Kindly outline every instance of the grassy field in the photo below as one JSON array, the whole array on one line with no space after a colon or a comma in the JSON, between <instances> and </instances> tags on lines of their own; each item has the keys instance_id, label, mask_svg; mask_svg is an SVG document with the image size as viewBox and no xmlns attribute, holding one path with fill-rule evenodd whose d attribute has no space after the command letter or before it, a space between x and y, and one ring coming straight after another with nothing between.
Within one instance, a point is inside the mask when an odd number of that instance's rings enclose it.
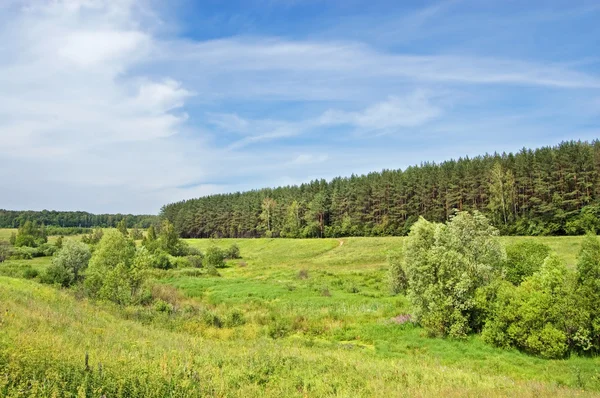
<instances>
[{"instance_id":1,"label":"grassy field","mask_svg":"<svg viewBox=\"0 0 600 398\"><path fill-rule=\"evenodd\" d=\"M176 310L161 312L151 308L119 308L76 298L75 294L21 279L0 276L0 368L10 370L0 374L0 394L47 396L74 388L83 396L198 396L391 396L593 396L600 393L600 359L573 357L567 360L543 360L514 351L491 348L474 335L466 341L426 338L419 327L397 324L391 319L410 310L404 297L389 295L386 277L386 252L401 248L403 238L348 238L317 240L260 239L252 240L187 240L193 246L203 250L213 244L226 248L235 242L240 248L243 259L229 261L218 277L208 277L194 268L155 272L165 300ZM550 245L568 263L573 265L581 238L509 238L503 240L537 239ZM0 273L18 276L18 270L29 266L41 271L49 262L49 258L0 264ZM84 368L86 351L89 356L89 369Z\"/></svg>"}]
</instances>

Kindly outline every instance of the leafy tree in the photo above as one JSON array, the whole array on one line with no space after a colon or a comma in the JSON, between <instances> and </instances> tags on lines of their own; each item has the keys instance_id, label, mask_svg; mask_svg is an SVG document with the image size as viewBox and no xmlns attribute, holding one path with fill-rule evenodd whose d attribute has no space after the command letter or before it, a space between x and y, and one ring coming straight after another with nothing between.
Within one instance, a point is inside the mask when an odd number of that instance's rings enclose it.
<instances>
[{"instance_id":1,"label":"leafy tree","mask_svg":"<svg viewBox=\"0 0 600 398\"><path fill-rule=\"evenodd\" d=\"M465 337L469 332L480 330L479 318L475 315L477 311L475 297L477 289L490 284L498 275L506 256L497 238L498 231L490 225L487 219L479 213L460 212L446 224L430 223L421 217L413 226L405 245L403 266L408 280L407 294L412 303L415 318L427 331L430 335L458 337Z\"/></svg>"},{"instance_id":2,"label":"leafy tree","mask_svg":"<svg viewBox=\"0 0 600 398\"><path fill-rule=\"evenodd\" d=\"M173 264L172 264L170 259L168 253L160 249L155 251L153 255L152 266L155 268L162 269L166 270L167 269L173 268Z\"/></svg>"},{"instance_id":3,"label":"leafy tree","mask_svg":"<svg viewBox=\"0 0 600 398\"><path fill-rule=\"evenodd\" d=\"M265 237L273 237L273 227L275 210L277 205L276 201L268 197L263 200L261 207L260 219L261 221L259 227L265 231Z\"/></svg>"},{"instance_id":4,"label":"leafy tree","mask_svg":"<svg viewBox=\"0 0 600 398\"><path fill-rule=\"evenodd\" d=\"M492 167L490 174L490 201L488 206L491 212L492 217L499 218L505 227L512 218L515 192L514 187L515 182L513 174L511 170L505 170L499 162Z\"/></svg>"},{"instance_id":5,"label":"leafy tree","mask_svg":"<svg viewBox=\"0 0 600 398\"><path fill-rule=\"evenodd\" d=\"M141 270L137 268L145 262L134 261L144 252L136 251L134 242L115 229L105 233L98 245L91 258L84 283L86 289L91 296L109 300L121 304L127 304L133 302L140 287L141 281ZM144 258L148 257L143 253Z\"/></svg>"},{"instance_id":6,"label":"leafy tree","mask_svg":"<svg viewBox=\"0 0 600 398\"><path fill-rule=\"evenodd\" d=\"M301 231L301 226L300 205L295 199L288 207L281 234L282 237L293 238L299 238Z\"/></svg>"},{"instance_id":7,"label":"leafy tree","mask_svg":"<svg viewBox=\"0 0 600 398\"><path fill-rule=\"evenodd\" d=\"M0 263L4 262L4 261L10 257L11 250L10 249L9 243L4 241L0 241Z\"/></svg>"},{"instance_id":8,"label":"leafy tree","mask_svg":"<svg viewBox=\"0 0 600 398\"><path fill-rule=\"evenodd\" d=\"M215 246L210 246L207 250L204 258L205 268L221 268L225 267L225 253L219 248Z\"/></svg>"},{"instance_id":9,"label":"leafy tree","mask_svg":"<svg viewBox=\"0 0 600 398\"><path fill-rule=\"evenodd\" d=\"M179 237L172 223L171 224L168 220L164 220L161 226L159 237L160 245L161 249L168 253L172 255L177 255L179 242Z\"/></svg>"},{"instance_id":10,"label":"leafy tree","mask_svg":"<svg viewBox=\"0 0 600 398\"><path fill-rule=\"evenodd\" d=\"M58 237L55 243L56 248L61 249L63 246L64 237L62 235Z\"/></svg>"},{"instance_id":11,"label":"leafy tree","mask_svg":"<svg viewBox=\"0 0 600 398\"><path fill-rule=\"evenodd\" d=\"M102 238L104 234L102 228L96 228L90 234L82 236L82 242L91 245L95 245L99 243Z\"/></svg>"},{"instance_id":12,"label":"leafy tree","mask_svg":"<svg viewBox=\"0 0 600 398\"><path fill-rule=\"evenodd\" d=\"M134 240L142 240L144 236L143 232L139 229L139 228L135 227L130 231L130 237Z\"/></svg>"},{"instance_id":13,"label":"leafy tree","mask_svg":"<svg viewBox=\"0 0 600 398\"><path fill-rule=\"evenodd\" d=\"M584 239L577 263L577 280L578 284L577 293L577 300L578 306L586 309L589 313L589 349L595 352L600 352L600 309L598 305L600 302L600 241L594 236L589 234Z\"/></svg>"},{"instance_id":14,"label":"leafy tree","mask_svg":"<svg viewBox=\"0 0 600 398\"><path fill-rule=\"evenodd\" d=\"M14 246L19 247L37 247L47 242L47 237L43 228L37 226L37 224L32 222L28 220L24 224L20 226L14 240Z\"/></svg>"},{"instance_id":15,"label":"leafy tree","mask_svg":"<svg viewBox=\"0 0 600 398\"><path fill-rule=\"evenodd\" d=\"M67 240L53 258L52 263L47 270L43 280L49 283L57 283L64 287L67 287L81 280L81 272L87 268L91 256L91 252L89 248L86 244L72 240Z\"/></svg>"},{"instance_id":16,"label":"leafy tree","mask_svg":"<svg viewBox=\"0 0 600 398\"><path fill-rule=\"evenodd\" d=\"M505 267L505 278L513 284L518 285L526 278L532 275L539 270L544 261L551 251L550 247L541 243L533 241L526 241L507 246L506 251L507 255L507 259Z\"/></svg>"},{"instance_id":17,"label":"leafy tree","mask_svg":"<svg viewBox=\"0 0 600 398\"><path fill-rule=\"evenodd\" d=\"M240 250L237 244L233 243L224 253L226 259L237 259L241 258Z\"/></svg>"},{"instance_id":18,"label":"leafy tree","mask_svg":"<svg viewBox=\"0 0 600 398\"><path fill-rule=\"evenodd\" d=\"M122 219L117 225L117 230L123 234L125 236L129 236L129 231L128 233L127 225L125 219Z\"/></svg>"},{"instance_id":19,"label":"leafy tree","mask_svg":"<svg viewBox=\"0 0 600 398\"><path fill-rule=\"evenodd\" d=\"M407 291L408 285L408 281L404 267L403 268L402 254L398 252L390 252L387 257L389 266L388 276L390 285L390 289L392 294L397 294L402 293Z\"/></svg>"},{"instance_id":20,"label":"leafy tree","mask_svg":"<svg viewBox=\"0 0 600 398\"><path fill-rule=\"evenodd\" d=\"M524 280L518 287L508 284L503 285L498 292L493 314L485 324L482 335L485 341L500 347L514 347L547 358L563 358L572 349L584 349L589 346L589 335L586 325L589 314L577 304L577 299L574 290L576 280L573 272L569 271L561 260L554 254L547 257L539 271Z\"/></svg>"}]
</instances>

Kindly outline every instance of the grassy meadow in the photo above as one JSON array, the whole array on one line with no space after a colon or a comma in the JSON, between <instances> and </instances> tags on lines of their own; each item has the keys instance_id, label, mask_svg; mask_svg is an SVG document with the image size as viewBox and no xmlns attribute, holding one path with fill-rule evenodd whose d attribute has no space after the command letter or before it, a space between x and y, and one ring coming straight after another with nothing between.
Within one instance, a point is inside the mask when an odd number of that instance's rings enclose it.
<instances>
[{"instance_id":1,"label":"grassy meadow","mask_svg":"<svg viewBox=\"0 0 600 398\"><path fill-rule=\"evenodd\" d=\"M236 242L244 258L229 261L226 268L219 269L220 276L209 276L201 269L154 270L157 294L168 305L161 307L118 307L81 298L77 292L61 290L21 278L28 267L41 271L50 263L50 257L0 263L0 303L0 370L0 396L202 396L421 396L592 396L600 394L600 358L572 357L566 360L544 360L512 350L497 349L483 343L477 335L462 341L427 338L419 327L394 320L410 311L405 297L388 294L386 252L401 249L403 238L352 238L312 240L262 239L186 240L190 245L205 251L211 244L225 248ZM506 243L533 238L551 246L568 264L574 264L582 237L534 238L502 237Z\"/></svg>"}]
</instances>

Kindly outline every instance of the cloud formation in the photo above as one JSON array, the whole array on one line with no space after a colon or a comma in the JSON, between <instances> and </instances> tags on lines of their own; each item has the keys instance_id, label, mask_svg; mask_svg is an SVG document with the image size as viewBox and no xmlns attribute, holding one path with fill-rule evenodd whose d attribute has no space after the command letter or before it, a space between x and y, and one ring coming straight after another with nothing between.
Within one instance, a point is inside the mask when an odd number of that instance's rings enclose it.
<instances>
[{"instance_id":1,"label":"cloud formation","mask_svg":"<svg viewBox=\"0 0 600 398\"><path fill-rule=\"evenodd\" d=\"M597 104L600 77L593 64L581 69L575 59L559 63L533 57L481 56L469 51L428 51L419 47L384 48L350 34L348 27L341 27L335 38L328 32L279 36L259 31L242 31L216 38L181 34L179 27L149 0L10 0L0 4L0 175L5 185L0 200L0 208L31 208L80 209L98 212L157 212L161 204L205 194L274 185L406 165L436 157L463 155L465 147L446 145L442 151L440 135L449 140L464 136L473 141L468 152L501 149L499 140L485 143L476 134L490 124L499 135L527 136L528 143L542 136L565 138L580 131L597 131L598 113L588 104ZM432 20L460 6L460 1L415 10L401 18L414 34L427 28ZM514 114L525 115L516 122L511 121ZM427 142L428 148L416 153Z\"/></svg>"}]
</instances>

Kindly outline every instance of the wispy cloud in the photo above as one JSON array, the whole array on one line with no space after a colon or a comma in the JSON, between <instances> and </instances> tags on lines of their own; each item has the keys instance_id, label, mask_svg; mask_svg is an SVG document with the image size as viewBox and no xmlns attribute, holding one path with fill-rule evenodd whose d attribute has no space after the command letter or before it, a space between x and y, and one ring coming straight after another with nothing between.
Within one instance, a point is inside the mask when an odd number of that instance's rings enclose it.
<instances>
[{"instance_id":1,"label":"wispy cloud","mask_svg":"<svg viewBox=\"0 0 600 398\"><path fill-rule=\"evenodd\" d=\"M593 63L583 64L569 57L553 64L536 57L480 56L475 52L409 47L378 46L343 27L334 35L307 32L278 36L265 31L239 32L215 40L191 34L184 37L146 0L9 0L0 3L0 176L7 187L0 199L0 207L24 207L83 208L94 211L157 211L163 203L196 195L248 188L398 165L398 156L408 163L443 154L439 137L458 138L479 134L492 124L495 134L525 134L524 125L536 138L542 131L563 138L557 130L596 131L600 77ZM408 37L426 36L430 25L451 13L455 19L462 2L442 2L386 20L403 28ZM404 143L433 136L426 153L415 153ZM377 16L367 16L366 26L377 25ZM516 122L510 117L517 113L524 116Z\"/></svg>"}]
</instances>

